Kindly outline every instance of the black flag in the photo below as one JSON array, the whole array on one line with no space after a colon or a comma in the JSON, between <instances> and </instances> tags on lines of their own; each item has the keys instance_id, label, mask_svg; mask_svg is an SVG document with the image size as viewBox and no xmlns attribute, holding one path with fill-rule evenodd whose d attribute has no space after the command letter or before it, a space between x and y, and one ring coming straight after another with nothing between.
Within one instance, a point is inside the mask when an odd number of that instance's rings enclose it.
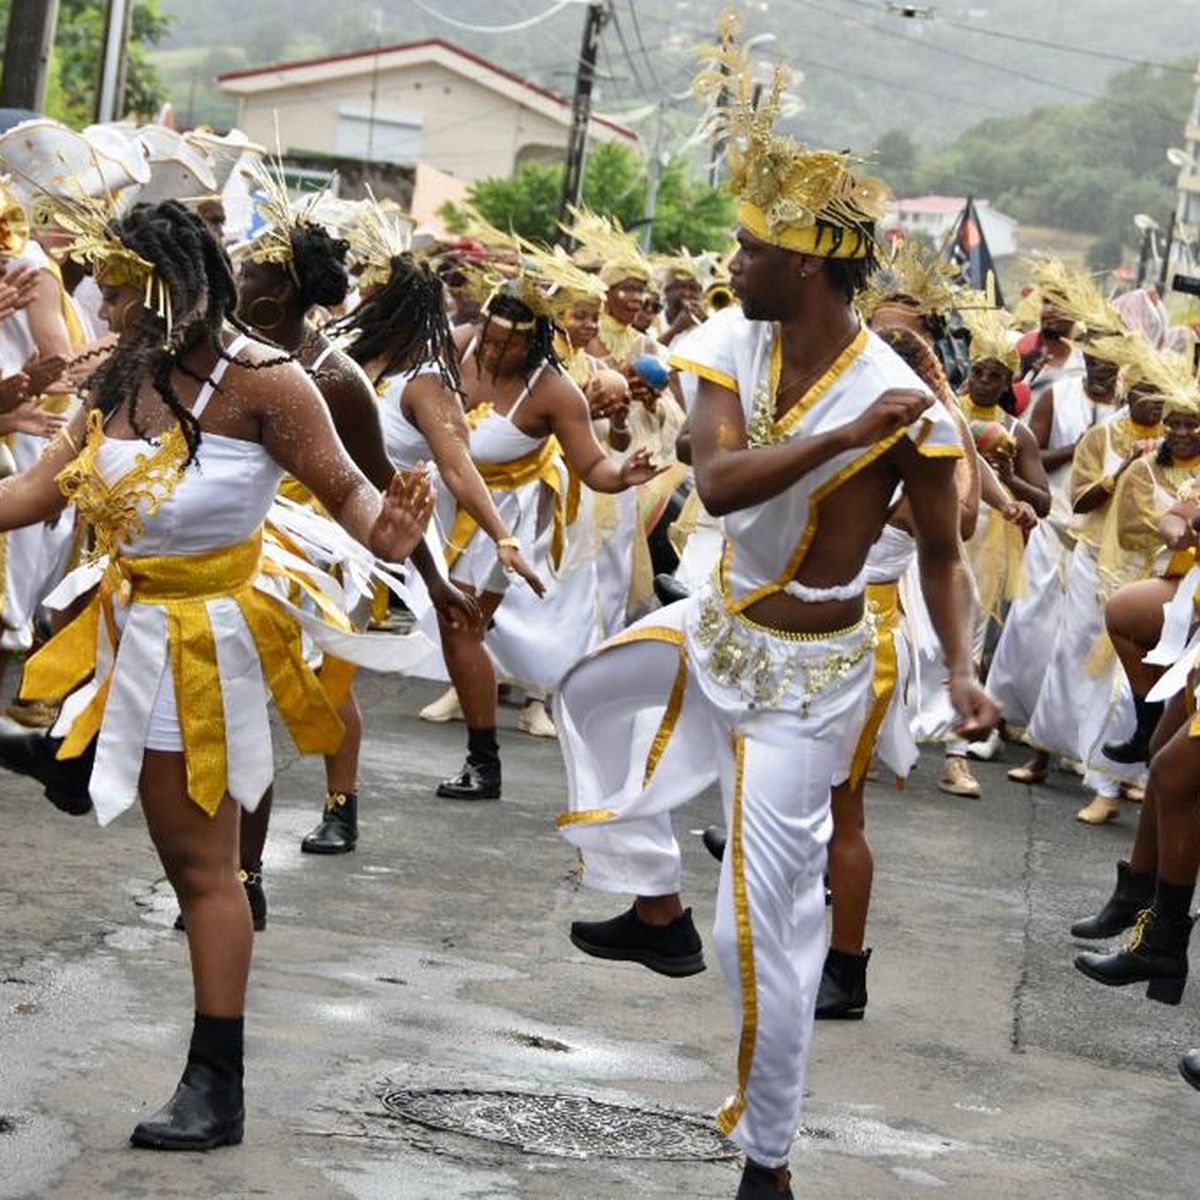
<instances>
[{"instance_id":1,"label":"black flag","mask_svg":"<svg viewBox=\"0 0 1200 1200\"><path fill-rule=\"evenodd\" d=\"M973 198L968 197L958 223L956 232L950 246L950 257L961 269L969 285L981 291L989 291L989 276L996 306L1003 307L1003 299L993 260Z\"/></svg>"}]
</instances>

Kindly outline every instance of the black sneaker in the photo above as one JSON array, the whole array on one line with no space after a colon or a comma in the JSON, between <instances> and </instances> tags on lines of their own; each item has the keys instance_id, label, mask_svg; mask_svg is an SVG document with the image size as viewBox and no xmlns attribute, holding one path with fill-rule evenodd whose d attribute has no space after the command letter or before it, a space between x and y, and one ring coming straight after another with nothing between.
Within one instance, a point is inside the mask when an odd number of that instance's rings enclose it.
<instances>
[{"instance_id":1,"label":"black sneaker","mask_svg":"<svg viewBox=\"0 0 1200 1200\"><path fill-rule=\"evenodd\" d=\"M647 925L638 917L635 906L611 920L595 922L573 922L570 937L573 944L585 953L595 957L611 960L637 962L655 972L670 977L686 977L705 971L701 940L693 922L690 908L668 926Z\"/></svg>"},{"instance_id":2,"label":"black sneaker","mask_svg":"<svg viewBox=\"0 0 1200 1200\"><path fill-rule=\"evenodd\" d=\"M787 1168L766 1168L747 1159L739 1188L736 1194L735 1200L794 1200L794 1194L790 1186L791 1178Z\"/></svg>"}]
</instances>

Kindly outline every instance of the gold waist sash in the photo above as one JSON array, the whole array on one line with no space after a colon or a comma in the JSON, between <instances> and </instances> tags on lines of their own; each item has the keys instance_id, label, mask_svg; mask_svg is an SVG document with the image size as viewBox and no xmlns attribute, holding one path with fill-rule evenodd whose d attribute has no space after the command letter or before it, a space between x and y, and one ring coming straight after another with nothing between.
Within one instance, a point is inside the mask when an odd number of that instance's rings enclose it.
<instances>
[{"instance_id":1,"label":"gold waist sash","mask_svg":"<svg viewBox=\"0 0 1200 1200\"><path fill-rule=\"evenodd\" d=\"M877 619L872 704L852 760L850 775L850 786L857 786L866 775L882 724L891 703L898 679L898 661L894 633L901 619L901 612L898 580L868 585L866 595L869 608Z\"/></svg>"},{"instance_id":2,"label":"gold waist sash","mask_svg":"<svg viewBox=\"0 0 1200 1200\"><path fill-rule=\"evenodd\" d=\"M580 497L580 481L570 471L565 495L557 460L561 451L557 439L550 436L540 448L521 458L504 463L491 464L477 463L477 469L490 491L511 491L538 480L552 492L554 500L551 558L556 569L560 564L565 544L566 527L577 517ZM479 530L479 525L473 516L460 506L457 510L453 527L445 549L447 564L452 568Z\"/></svg>"},{"instance_id":3,"label":"gold waist sash","mask_svg":"<svg viewBox=\"0 0 1200 1200\"><path fill-rule=\"evenodd\" d=\"M112 603L155 605L166 609L168 649L191 798L212 816L227 790L226 717L216 647L207 602L220 597L235 600L256 646L265 680L300 752L332 754L340 747L345 731L332 699L303 657L299 626L278 603L253 585L260 574L289 574L263 561L261 532L243 543L200 554L177 556L123 556L112 559L85 611L27 660L21 692L23 698L60 701L96 673L101 620L114 651L119 639ZM58 756L65 759L79 756L99 733L115 665L67 732ZM309 581L296 577L309 592Z\"/></svg>"}]
</instances>

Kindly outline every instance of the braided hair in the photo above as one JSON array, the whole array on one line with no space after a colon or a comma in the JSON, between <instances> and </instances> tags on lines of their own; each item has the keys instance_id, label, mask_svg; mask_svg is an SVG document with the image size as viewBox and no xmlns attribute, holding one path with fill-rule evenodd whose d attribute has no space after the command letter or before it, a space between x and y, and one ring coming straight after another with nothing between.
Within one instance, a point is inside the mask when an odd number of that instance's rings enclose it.
<instances>
[{"instance_id":1,"label":"braided hair","mask_svg":"<svg viewBox=\"0 0 1200 1200\"><path fill-rule=\"evenodd\" d=\"M927 341L913 330L899 326L893 326L883 329L878 335L910 368L929 389L931 393L951 410L955 409L957 402L937 355Z\"/></svg>"},{"instance_id":2,"label":"braided hair","mask_svg":"<svg viewBox=\"0 0 1200 1200\"><path fill-rule=\"evenodd\" d=\"M377 359L396 338L400 343L385 363L382 375L388 375L402 366L428 361L436 362L441 381L449 390L462 395L457 353L446 311L442 282L427 262L408 252L392 257L388 282L381 290L347 316L330 327L332 332L353 338L346 352L361 366Z\"/></svg>"},{"instance_id":3,"label":"braided hair","mask_svg":"<svg viewBox=\"0 0 1200 1200\"><path fill-rule=\"evenodd\" d=\"M544 364L548 364L555 370L561 371L561 363L554 348L555 324L549 317L536 314L516 295L501 288L490 297L483 309L483 321L480 332L480 341L485 340L493 317L501 321L522 324L533 322L533 328L528 331L528 345L522 368L527 377ZM521 331L510 328L506 345Z\"/></svg>"},{"instance_id":4,"label":"braided hair","mask_svg":"<svg viewBox=\"0 0 1200 1200\"><path fill-rule=\"evenodd\" d=\"M293 227L290 237L298 299L305 313L315 306L331 308L342 304L349 292L350 281L345 262L350 247L346 240L333 238L326 228L318 224L304 223Z\"/></svg>"},{"instance_id":5,"label":"braided hair","mask_svg":"<svg viewBox=\"0 0 1200 1200\"><path fill-rule=\"evenodd\" d=\"M218 358L254 369L277 365L287 357L258 363L232 359L223 346L222 336L226 323L250 333L236 318L237 290L229 260L201 218L174 200L154 205L138 205L127 215L111 224L110 233L151 265L165 286L174 320L168 341L166 321L146 306L140 312L134 340L119 346L90 376L82 388L105 417L125 407L135 435L145 437L138 418L139 391L147 378L181 427L188 450L187 465L194 461L200 442L199 421L183 403L172 382L175 368L202 383L213 384L209 378L198 376L181 363L185 353L204 343Z\"/></svg>"}]
</instances>

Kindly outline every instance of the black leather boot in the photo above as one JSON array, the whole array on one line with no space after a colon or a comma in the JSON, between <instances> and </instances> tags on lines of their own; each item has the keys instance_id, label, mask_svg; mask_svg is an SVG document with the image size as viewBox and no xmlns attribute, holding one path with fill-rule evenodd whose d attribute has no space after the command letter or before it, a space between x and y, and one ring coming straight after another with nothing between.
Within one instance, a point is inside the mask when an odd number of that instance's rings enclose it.
<instances>
[{"instance_id":1,"label":"black leather boot","mask_svg":"<svg viewBox=\"0 0 1200 1200\"><path fill-rule=\"evenodd\" d=\"M685 977L705 971L701 940L688 909L668 926L648 925L638 917L636 906L612 919L596 922L573 922L569 936L575 946L591 956L610 960L635 962L667 977Z\"/></svg>"},{"instance_id":2,"label":"black leather boot","mask_svg":"<svg viewBox=\"0 0 1200 1200\"><path fill-rule=\"evenodd\" d=\"M441 782L435 794L442 798L470 801L497 800L501 798L501 769L498 757L490 760L477 757L469 753L460 773Z\"/></svg>"},{"instance_id":3,"label":"black leather boot","mask_svg":"<svg viewBox=\"0 0 1200 1200\"><path fill-rule=\"evenodd\" d=\"M863 1018L867 1004L866 973L872 950L868 949L859 954L846 953L830 947L827 952L817 996L815 1016L819 1020L859 1020Z\"/></svg>"},{"instance_id":4,"label":"black leather boot","mask_svg":"<svg viewBox=\"0 0 1200 1200\"><path fill-rule=\"evenodd\" d=\"M260 932L265 930L267 919L267 903L263 886L261 867L256 871L239 870L239 877L244 887L251 913L254 931ZM179 912L174 923L174 929L184 931L186 927L183 913Z\"/></svg>"},{"instance_id":5,"label":"black leather boot","mask_svg":"<svg viewBox=\"0 0 1200 1200\"><path fill-rule=\"evenodd\" d=\"M307 853L328 855L343 854L355 850L357 842L357 793L330 792L326 795L322 817L318 825L303 838L300 849Z\"/></svg>"},{"instance_id":6,"label":"black leather boot","mask_svg":"<svg viewBox=\"0 0 1200 1200\"><path fill-rule=\"evenodd\" d=\"M1119 986L1147 982L1147 998L1171 1005L1179 1004L1185 987L1188 970L1187 947L1193 923L1193 917L1163 917L1153 907L1141 911L1124 948L1112 954L1083 953L1075 959L1075 967L1089 977L1108 986Z\"/></svg>"},{"instance_id":7,"label":"black leather boot","mask_svg":"<svg viewBox=\"0 0 1200 1200\"><path fill-rule=\"evenodd\" d=\"M790 1186L791 1176L787 1168L766 1168L747 1159L735 1200L793 1200L794 1194Z\"/></svg>"},{"instance_id":8,"label":"black leather boot","mask_svg":"<svg viewBox=\"0 0 1200 1200\"><path fill-rule=\"evenodd\" d=\"M81 756L61 761L56 756L62 740L50 737L44 730L27 728L7 718L0 718L0 766L16 773L30 777L42 784L46 796L59 810L72 815L84 815L93 809L88 791L95 753L95 738Z\"/></svg>"},{"instance_id":9,"label":"black leather boot","mask_svg":"<svg viewBox=\"0 0 1200 1200\"><path fill-rule=\"evenodd\" d=\"M1200 1050L1193 1049L1184 1054L1179 1061L1179 1069L1182 1076L1192 1087L1200 1090Z\"/></svg>"},{"instance_id":10,"label":"black leather boot","mask_svg":"<svg viewBox=\"0 0 1200 1200\"><path fill-rule=\"evenodd\" d=\"M723 860L727 841L727 837L724 831L718 826L709 826L702 831L702 840L705 847L713 858L719 861Z\"/></svg>"},{"instance_id":11,"label":"black leather boot","mask_svg":"<svg viewBox=\"0 0 1200 1200\"><path fill-rule=\"evenodd\" d=\"M219 1146L239 1144L243 1140L244 1122L243 1072L243 1018L219 1018L196 1014L191 1046L183 1075L171 1100L155 1115L137 1125L131 1136L132 1146L157 1150L209 1150Z\"/></svg>"},{"instance_id":12,"label":"black leather boot","mask_svg":"<svg viewBox=\"0 0 1200 1200\"><path fill-rule=\"evenodd\" d=\"M1149 761L1151 740L1163 713L1165 706L1163 702L1151 702L1139 697L1134 697L1136 723L1134 732L1126 742L1103 745L1103 753L1114 762L1129 765L1143 764Z\"/></svg>"},{"instance_id":13,"label":"black leather boot","mask_svg":"<svg viewBox=\"0 0 1200 1200\"><path fill-rule=\"evenodd\" d=\"M1082 919L1071 926L1071 935L1080 939L1099 940L1114 937L1135 925L1138 913L1152 904L1155 888L1155 873L1134 872L1127 861L1119 861L1117 865L1117 883L1113 893L1098 913L1093 916Z\"/></svg>"}]
</instances>

